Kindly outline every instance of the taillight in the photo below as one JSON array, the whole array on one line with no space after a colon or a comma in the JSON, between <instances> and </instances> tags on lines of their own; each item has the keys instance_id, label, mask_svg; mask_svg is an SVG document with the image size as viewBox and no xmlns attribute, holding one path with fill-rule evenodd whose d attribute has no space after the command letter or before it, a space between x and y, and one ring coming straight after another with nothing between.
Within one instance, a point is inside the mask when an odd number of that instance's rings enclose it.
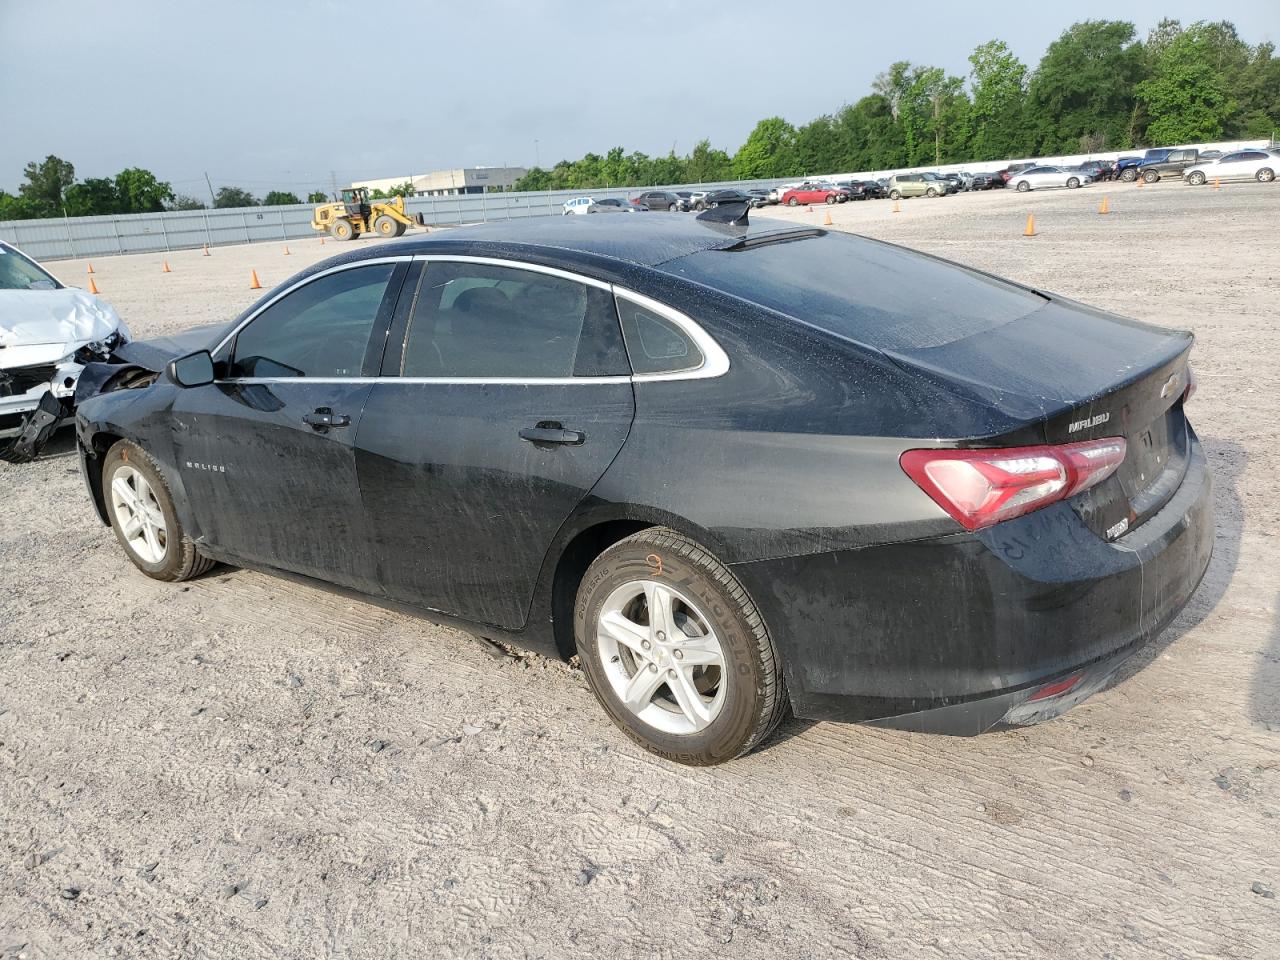
<instances>
[{"instance_id":1,"label":"taillight","mask_svg":"<svg viewBox=\"0 0 1280 960\"><path fill-rule=\"evenodd\" d=\"M1191 399L1196 392L1198 384L1193 369L1189 363L1186 367L1187 384L1182 397L1183 404Z\"/></svg>"},{"instance_id":2,"label":"taillight","mask_svg":"<svg viewBox=\"0 0 1280 960\"><path fill-rule=\"evenodd\" d=\"M1126 450L1126 440L1117 437L1068 444L970 450L944 449L908 450L899 457L902 468L921 489L967 530L974 530L1019 516L1085 491L1111 475L1123 461Z\"/></svg>"}]
</instances>

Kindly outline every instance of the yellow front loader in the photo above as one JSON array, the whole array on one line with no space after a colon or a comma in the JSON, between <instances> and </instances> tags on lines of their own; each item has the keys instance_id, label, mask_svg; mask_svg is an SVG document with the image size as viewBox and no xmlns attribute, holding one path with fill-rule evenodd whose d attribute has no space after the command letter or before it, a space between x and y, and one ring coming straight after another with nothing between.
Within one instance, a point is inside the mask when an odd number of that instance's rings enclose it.
<instances>
[{"instance_id":1,"label":"yellow front loader","mask_svg":"<svg viewBox=\"0 0 1280 960\"><path fill-rule=\"evenodd\" d=\"M338 240L350 240L364 233L374 233L384 237L400 237L413 224L424 225L422 214L411 216L405 212L403 197L370 202L365 188L350 188L341 191L342 201L320 205L315 208L311 224L314 229L328 234Z\"/></svg>"}]
</instances>

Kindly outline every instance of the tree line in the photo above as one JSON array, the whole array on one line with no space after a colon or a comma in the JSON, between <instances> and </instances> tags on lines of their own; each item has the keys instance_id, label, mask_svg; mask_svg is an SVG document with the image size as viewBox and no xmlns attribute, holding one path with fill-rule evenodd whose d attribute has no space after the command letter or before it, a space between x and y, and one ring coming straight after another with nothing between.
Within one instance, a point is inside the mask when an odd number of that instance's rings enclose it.
<instances>
[{"instance_id":1,"label":"tree line","mask_svg":"<svg viewBox=\"0 0 1280 960\"><path fill-rule=\"evenodd\" d=\"M966 77L950 75L941 68L899 61L877 76L867 96L798 127L778 116L761 120L733 156L703 140L687 155L650 156L620 148L558 163L549 170L534 168L514 186L519 191L777 178L841 171L877 170L1234 139L1269 138L1280 123L1280 63L1272 43L1246 44L1230 22L1198 22L1184 28L1179 21L1164 19L1141 40L1132 22L1088 21L1074 24L1050 45L1034 70L1019 60L1002 40L992 40L977 47L968 58L970 69Z\"/></svg>"},{"instance_id":2,"label":"tree line","mask_svg":"<svg viewBox=\"0 0 1280 960\"><path fill-rule=\"evenodd\" d=\"M161 212L169 210L198 210L209 208L205 203L193 197L176 194L168 182L158 180L150 170L129 167L112 178L88 178L76 182L73 164L50 154L45 160L29 162L24 171L24 179L16 195L0 190L0 221L71 216L89 216ZM305 202L292 192L271 190L260 200L247 190L233 186L222 186L212 197L212 207L217 208L298 204ZM328 198L324 192L317 190L308 194L305 203L324 203Z\"/></svg>"}]
</instances>

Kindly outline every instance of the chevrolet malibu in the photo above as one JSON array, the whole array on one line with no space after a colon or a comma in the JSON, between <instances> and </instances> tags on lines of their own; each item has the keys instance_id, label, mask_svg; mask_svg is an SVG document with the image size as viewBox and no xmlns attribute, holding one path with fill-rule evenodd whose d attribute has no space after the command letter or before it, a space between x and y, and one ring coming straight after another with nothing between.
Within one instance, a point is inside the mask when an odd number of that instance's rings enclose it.
<instances>
[{"instance_id":1,"label":"chevrolet malibu","mask_svg":"<svg viewBox=\"0 0 1280 960\"><path fill-rule=\"evenodd\" d=\"M1192 392L1188 334L1146 325L883 242L818 229L746 223L745 208L725 204L696 218L558 218L464 228L345 253L295 276L225 326L127 346L81 375L78 438L83 472L95 509L137 569L158 580L184 581L221 562L272 571L398 606L484 636L577 658L611 720L648 751L689 764L726 762L760 744L785 714L965 735L1054 717L1102 686L1120 662L1169 624L1199 583L1211 551L1210 479L1203 451L1183 412Z\"/></svg>"}]
</instances>

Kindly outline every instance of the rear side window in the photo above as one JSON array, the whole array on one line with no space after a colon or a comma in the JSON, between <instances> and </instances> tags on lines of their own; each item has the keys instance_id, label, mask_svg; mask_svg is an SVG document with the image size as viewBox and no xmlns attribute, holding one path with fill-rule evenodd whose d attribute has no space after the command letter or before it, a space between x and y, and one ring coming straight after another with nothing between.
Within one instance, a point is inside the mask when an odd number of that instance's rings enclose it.
<instances>
[{"instance_id":1,"label":"rear side window","mask_svg":"<svg viewBox=\"0 0 1280 960\"><path fill-rule=\"evenodd\" d=\"M707 250L667 262L662 269L876 348L890 350L911 350L940 346L996 328L1032 313L1046 302L1040 296L995 279L905 250L841 232L801 240L764 244L737 250Z\"/></svg>"},{"instance_id":2,"label":"rear side window","mask_svg":"<svg viewBox=\"0 0 1280 960\"><path fill-rule=\"evenodd\" d=\"M702 366L704 359L702 352L687 333L677 324L653 310L620 296L617 300L617 308L632 369L635 374L649 374L670 373L696 369Z\"/></svg>"},{"instance_id":3,"label":"rear side window","mask_svg":"<svg viewBox=\"0 0 1280 960\"><path fill-rule=\"evenodd\" d=\"M517 268L465 262L431 261L424 272L405 344L401 375L408 377L467 379L540 379L627 374L626 360L611 295L605 290L562 277Z\"/></svg>"}]
</instances>

